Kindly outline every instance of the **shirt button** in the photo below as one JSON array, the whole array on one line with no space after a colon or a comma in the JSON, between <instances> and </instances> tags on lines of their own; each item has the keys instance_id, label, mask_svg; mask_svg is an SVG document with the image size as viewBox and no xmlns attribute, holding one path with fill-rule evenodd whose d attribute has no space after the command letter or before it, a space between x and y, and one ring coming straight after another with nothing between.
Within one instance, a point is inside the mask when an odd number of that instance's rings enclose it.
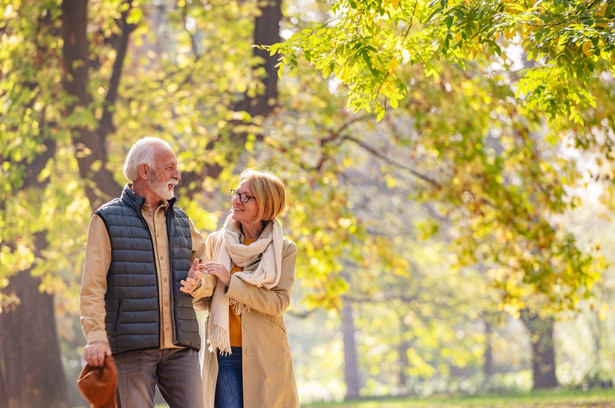
<instances>
[{"instance_id":1,"label":"shirt button","mask_svg":"<svg viewBox=\"0 0 615 408\"><path fill-rule=\"evenodd\" d=\"M170 328L168 327L164 329L166 330L164 331L170 331Z\"/></svg>"},{"instance_id":2,"label":"shirt button","mask_svg":"<svg viewBox=\"0 0 615 408\"><path fill-rule=\"evenodd\" d=\"M164 256L161 255L160 258L160 260L164 260Z\"/></svg>"},{"instance_id":3,"label":"shirt button","mask_svg":"<svg viewBox=\"0 0 615 408\"><path fill-rule=\"evenodd\" d=\"M248 349L245 353L247 357L253 356L251 355L253 354L252 350Z\"/></svg>"},{"instance_id":4,"label":"shirt button","mask_svg":"<svg viewBox=\"0 0 615 408\"><path fill-rule=\"evenodd\" d=\"M166 301L164 304L165 307L168 307L169 305L168 301L167 303Z\"/></svg>"},{"instance_id":5,"label":"shirt button","mask_svg":"<svg viewBox=\"0 0 615 408\"><path fill-rule=\"evenodd\" d=\"M249 323L245 323L244 326L244 327L246 330L250 330L251 329L251 325Z\"/></svg>"}]
</instances>

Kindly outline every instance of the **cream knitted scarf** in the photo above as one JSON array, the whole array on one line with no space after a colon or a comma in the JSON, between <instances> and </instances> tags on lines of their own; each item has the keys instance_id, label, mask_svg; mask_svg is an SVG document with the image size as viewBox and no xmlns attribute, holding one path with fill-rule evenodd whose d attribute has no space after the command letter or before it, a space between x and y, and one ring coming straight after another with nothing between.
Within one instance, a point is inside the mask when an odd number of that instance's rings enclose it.
<instances>
[{"instance_id":1,"label":"cream knitted scarf","mask_svg":"<svg viewBox=\"0 0 615 408\"><path fill-rule=\"evenodd\" d=\"M242 235L238 223L229 216L226 220L221 232L222 238L216 253L215 261L221 263L230 272L234 264L244 269L233 274L246 282L260 288L272 289L280 282L283 239L283 231L280 222L276 219L268 222L257 241L249 245L240 244ZM219 349L222 354L231 354L229 331L229 304L233 304L236 313L240 315L245 311L250 311L248 306L227 296L224 284L219 279L213 294L209 315L207 330L207 342L212 353Z\"/></svg>"}]
</instances>

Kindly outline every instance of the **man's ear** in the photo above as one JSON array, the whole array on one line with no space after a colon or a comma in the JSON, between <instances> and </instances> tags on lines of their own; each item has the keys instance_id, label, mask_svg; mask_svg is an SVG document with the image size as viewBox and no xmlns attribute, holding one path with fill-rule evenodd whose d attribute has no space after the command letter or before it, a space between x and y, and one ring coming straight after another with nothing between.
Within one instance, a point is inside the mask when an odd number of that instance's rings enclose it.
<instances>
[{"instance_id":1,"label":"man's ear","mask_svg":"<svg viewBox=\"0 0 615 408\"><path fill-rule=\"evenodd\" d=\"M139 176L144 179L148 179L149 178L150 170L148 165L144 163L143 163L139 165Z\"/></svg>"}]
</instances>

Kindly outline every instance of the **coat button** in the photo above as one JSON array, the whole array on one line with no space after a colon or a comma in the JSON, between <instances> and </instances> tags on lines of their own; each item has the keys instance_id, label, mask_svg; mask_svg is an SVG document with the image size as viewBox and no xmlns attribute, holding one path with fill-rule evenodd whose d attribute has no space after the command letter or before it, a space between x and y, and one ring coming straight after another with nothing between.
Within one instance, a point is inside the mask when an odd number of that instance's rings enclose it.
<instances>
[{"instance_id":1,"label":"coat button","mask_svg":"<svg viewBox=\"0 0 615 408\"><path fill-rule=\"evenodd\" d=\"M251 349L249 349L245 351L246 356L248 357L252 356L253 353Z\"/></svg>"}]
</instances>

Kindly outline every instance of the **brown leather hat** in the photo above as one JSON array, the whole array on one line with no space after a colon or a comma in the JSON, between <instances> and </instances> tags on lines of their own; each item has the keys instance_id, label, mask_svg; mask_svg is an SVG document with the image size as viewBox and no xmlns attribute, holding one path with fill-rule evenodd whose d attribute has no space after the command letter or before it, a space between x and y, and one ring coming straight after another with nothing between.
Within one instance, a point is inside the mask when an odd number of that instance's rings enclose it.
<instances>
[{"instance_id":1,"label":"brown leather hat","mask_svg":"<svg viewBox=\"0 0 615 408\"><path fill-rule=\"evenodd\" d=\"M86 400L91 403L91 408L116 408L115 396L117 385L117 371L115 362L112 356L106 356L102 367L94 367L87 365L83 368L77 380L79 389Z\"/></svg>"}]
</instances>

